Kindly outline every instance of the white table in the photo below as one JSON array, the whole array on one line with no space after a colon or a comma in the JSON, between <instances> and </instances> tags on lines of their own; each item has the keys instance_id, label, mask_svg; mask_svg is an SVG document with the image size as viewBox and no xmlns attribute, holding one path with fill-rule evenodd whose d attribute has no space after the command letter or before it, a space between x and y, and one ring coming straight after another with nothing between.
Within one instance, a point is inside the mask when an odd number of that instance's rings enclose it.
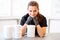
<instances>
[{"instance_id":1,"label":"white table","mask_svg":"<svg viewBox=\"0 0 60 40\"><path fill-rule=\"evenodd\" d=\"M16 38L12 39L5 39L3 38L3 34L1 32L0 34L0 40L56 40L60 40L60 33L55 33L47 34L46 37L42 38L39 37L31 38L24 36L23 38L17 39Z\"/></svg>"}]
</instances>

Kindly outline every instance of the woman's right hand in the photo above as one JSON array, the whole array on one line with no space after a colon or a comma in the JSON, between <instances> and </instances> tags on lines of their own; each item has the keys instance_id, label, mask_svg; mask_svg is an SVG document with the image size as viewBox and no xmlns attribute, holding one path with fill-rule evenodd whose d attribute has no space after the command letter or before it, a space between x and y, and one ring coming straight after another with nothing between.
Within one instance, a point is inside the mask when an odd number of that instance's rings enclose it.
<instances>
[{"instance_id":1,"label":"woman's right hand","mask_svg":"<svg viewBox=\"0 0 60 40\"><path fill-rule=\"evenodd\" d=\"M23 36L24 36L27 30L26 31L27 27L27 24L24 24L21 29L22 35Z\"/></svg>"}]
</instances>

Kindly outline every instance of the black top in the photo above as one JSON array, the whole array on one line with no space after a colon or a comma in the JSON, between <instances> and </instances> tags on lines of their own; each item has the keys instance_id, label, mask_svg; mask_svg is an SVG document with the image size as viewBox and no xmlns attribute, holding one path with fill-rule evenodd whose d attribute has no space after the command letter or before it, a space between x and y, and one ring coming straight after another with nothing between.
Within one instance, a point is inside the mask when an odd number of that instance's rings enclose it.
<instances>
[{"instance_id":1,"label":"black top","mask_svg":"<svg viewBox=\"0 0 60 40\"><path fill-rule=\"evenodd\" d=\"M47 21L45 16L44 18L44 16L40 14L43 18L44 19L40 22L39 23L40 26L43 27L47 27ZM24 25L26 21L29 16L28 12L27 14L23 16L21 20L20 25ZM28 25L35 25L33 19L31 22L30 21ZM37 28L35 31L36 36L37 34L38 36L37 32Z\"/></svg>"},{"instance_id":2,"label":"black top","mask_svg":"<svg viewBox=\"0 0 60 40\"><path fill-rule=\"evenodd\" d=\"M43 19L40 23L39 21L39 25L42 27L47 27L47 23L46 16L45 18L42 14ZM21 20L20 25L24 25L26 21L29 16L29 14L27 14L23 16ZM35 25L33 19L31 22L30 21L28 25ZM41 15L41 14L40 13L40 15Z\"/></svg>"}]
</instances>

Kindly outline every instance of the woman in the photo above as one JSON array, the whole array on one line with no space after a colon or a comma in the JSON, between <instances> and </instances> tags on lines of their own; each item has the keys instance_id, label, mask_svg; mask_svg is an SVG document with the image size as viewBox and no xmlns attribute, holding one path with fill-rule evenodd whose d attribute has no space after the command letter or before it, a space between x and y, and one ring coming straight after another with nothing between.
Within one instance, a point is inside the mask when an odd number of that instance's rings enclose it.
<instances>
[{"instance_id":1,"label":"woman","mask_svg":"<svg viewBox=\"0 0 60 40\"><path fill-rule=\"evenodd\" d=\"M37 2L36 1L32 1L30 2L29 2L27 10L28 10L28 13L22 17L20 24L23 26L22 29L22 35L24 35L26 31L27 27L27 25L35 25L36 26L35 33L37 35L41 37L44 37L46 33L47 22L45 17L39 13L39 6Z\"/></svg>"}]
</instances>

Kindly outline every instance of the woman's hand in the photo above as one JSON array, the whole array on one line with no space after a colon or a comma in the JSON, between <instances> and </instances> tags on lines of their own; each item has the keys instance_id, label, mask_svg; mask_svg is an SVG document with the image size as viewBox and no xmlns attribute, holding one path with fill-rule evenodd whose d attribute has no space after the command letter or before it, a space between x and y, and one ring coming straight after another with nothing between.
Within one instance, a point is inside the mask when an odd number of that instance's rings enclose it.
<instances>
[{"instance_id":1,"label":"woman's hand","mask_svg":"<svg viewBox=\"0 0 60 40\"><path fill-rule=\"evenodd\" d=\"M46 33L46 27L42 27L39 25L37 25L37 30L38 34L40 37L44 37Z\"/></svg>"},{"instance_id":2,"label":"woman's hand","mask_svg":"<svg viewBox=\"0 0 60 40\"><path fill-rule=\"evenodd\" d=\"M23 37L24 36L26 32L27 26L27 24L24 24L21 29L21 33Z\"/></svg>"}]
</instances>

